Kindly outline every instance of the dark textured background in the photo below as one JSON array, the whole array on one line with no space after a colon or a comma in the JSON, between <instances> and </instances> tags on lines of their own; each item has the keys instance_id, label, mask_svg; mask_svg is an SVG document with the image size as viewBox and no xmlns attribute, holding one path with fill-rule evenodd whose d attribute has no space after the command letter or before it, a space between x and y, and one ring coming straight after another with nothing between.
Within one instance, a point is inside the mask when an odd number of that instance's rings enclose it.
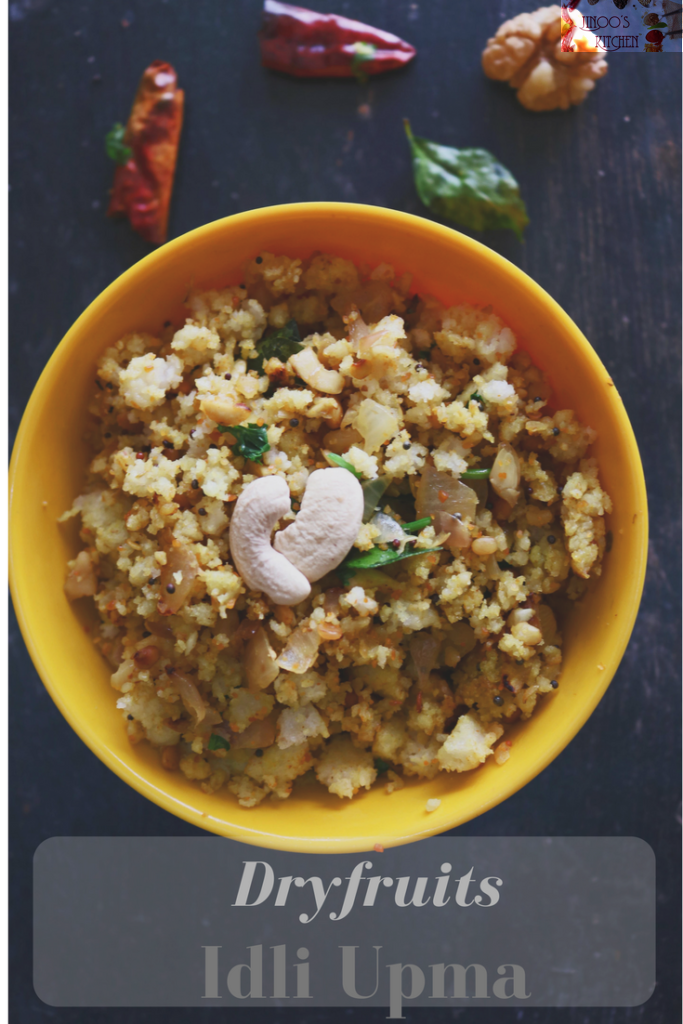
<instances>
[{"instance_id":1,"label":"dark textured background","mask_svg":"<svg viewBox=\"0 0 683 1024\"><path fill-rule=\"evenodd\" d=\"M45 362L76 317L106 285L149 250L125 223L111 223L104 216L113 168L103 153L103 136L115 120L125 121L140 74L153 58L173 62L188 101L170 225L172 237L220 216L268 204L304 200L358 201L424 214L414 191L401 117L410 116L415 131L445 144L489 147L518 177L532 217L524 245L502 233L487 234L486 242L528 272L560 302L594 344L621 392L639 441L648 483L652 521L649 571L641 611L627 654L605 698L580 734L542 775L505 803L459 830L461 834L636 835L652 844L658 863L658 987L649 1003L633 1009L557 1010L472 1009L438 1012L439 1018L502 1024L598 1024L636 1022L669 1024L680 1019L679 966L679 486L680 192L681 57L624 53L611 58L609 75L581 108L537 116L522 109L509 88L483 78L478 53L503 18L536 5L529 0L422 0L319 0L318 8L348 14L392 30L417 45L420 55L411 67L361 87L352 81L297 81L267 72L259 66L256 37L260 0L18 0L10 3L11 414L13 430ZM11 1003L14 1022L184 1024L199 1017L191 1010L74 1011L50 1008L37 1000L31 986L31 858L40 841L52 835L194 835L198 831L148 802L108 771L67 727L41 685L14 622L10 628L11 684ZM255 1024L341 1021L353 1013L368 1024L385 1020L386 1011L252 1011L244 1017ZM431 1020L430 1010L407 1010L407 1020ZM370 103L371 119L358 115L361 103Z\"/></svg>"}]
</instances>

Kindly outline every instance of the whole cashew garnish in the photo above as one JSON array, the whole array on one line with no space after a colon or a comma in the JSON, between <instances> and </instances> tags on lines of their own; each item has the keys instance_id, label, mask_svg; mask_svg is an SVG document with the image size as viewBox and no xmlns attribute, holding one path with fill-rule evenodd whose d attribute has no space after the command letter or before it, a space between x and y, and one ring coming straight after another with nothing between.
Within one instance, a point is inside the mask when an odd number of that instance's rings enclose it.
<instances>
[{"instance_id":1,"label":"whole cashew garnish","mask_svg":"<svg viewBox=\"0 0 683 1024\"><path fill-rule=\"evenodd\" d=\"M277 533L274 542L275 549L283 554L310 582L314 582L338 566L353 545L361 525L364 507L364 494L356 477L344 468L329 468L315 471L309 476L299 512L294 523L283 531Z\"/></svg>"},{"instance_id":2,"label":"whole cashew garnish","mask_svg":"<svg viewBox=\"0 0 683 1024\"><path fill-rule=\"evenodd\" d=\"M283 479L277 476L267 476L256 479L246 486L236 502L230 525L229 541L231 553L238 571L250 589L265 592L274 603L289 606L297 604L309 595L311 588L307 579L286 557L271 546L270 539L273 528L278 519L290 511L290 499L289 488Z\"/></svg>"}]
</instances>

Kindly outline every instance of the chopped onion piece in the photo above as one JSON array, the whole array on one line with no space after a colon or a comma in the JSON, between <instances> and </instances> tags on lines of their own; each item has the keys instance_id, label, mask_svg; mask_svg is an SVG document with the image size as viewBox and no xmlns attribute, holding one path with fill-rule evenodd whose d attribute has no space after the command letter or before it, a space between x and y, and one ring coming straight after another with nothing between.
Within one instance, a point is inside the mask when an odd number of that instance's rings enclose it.
<instances>
[{"instance_id":1,"label":"chopped onion piece","mask_svg":"<svg viewBox=\"0 0 683 1024\"><path fill-rule=\"evenodd\" d=\"M206 710L205 718L204 720L205 724L213 725L217 725L223 721L221 714L215 709L209 706Z\"/></svg>"},{"instance_id":2,"label":"chopped onion piece","mask_svg":"<svg viewBox=\"0 0 683 1024\"><path fill-rule=\"evenodd\" d=\"M399 422L396 412L370 398L365 398L358 407L358 413L354 422L355 427L363 435L365 451L370 454L378 450L381 446L399 431Z\"/></svg>"},{"instance_id":3,"label":"chopped onion piece","mask_svg":"<svg viewBox=\"0 0 683 1024\"><path fill-rule=\"evenodd\" d=\"M195 714L198 724L203 721L206 714L206 706L195 683L190 676L176 669L172 668L169 672L169 677L175 685L188 712Z\"/></svg>"},{"instance_id":4,"label":"chopped onion piece","mask_svg":"<svg viewBox=\"0 0 683 1024\"><path fill-rule=\"evenodd\" d=\"M451 550L464 549L468 549L471 545L471 535L469 531L459 515L452 515L446 512L437 512L434 516L433 523L436 534L438 535L445 532L449 534L449 538L446 543L447 547Z\"/></svg>"},{"instance_id":5,"label":"chopped onion piece","mask_svg":"<svg viewBox=\"0 0 683 1024\"><path fill-rule=\"evenodd\" d=\"M66 578L64 589L69 600L75 600L84 596L95 596L98 582L94 564L88 551L82 550L77 556L73 567Z\"/></svg>"},{"instance_id":6,"label":"chopped onion piece","mask_svg":"<svg viewBox=\"0 0 683 1024\"><path fill-rule=\"evenodd\" d=\"M422 473L416 495L416 508L418 516L435 515L441 511L453 516L460 515L462 519L474 519L477 503L477 496L471 488L448 473L440 473L432 466L426 465Z\"/></svg>"},{"instance_id":7,"label":"chopped onion piece","mask_svg":"<svg viewBox=\"0 0 683 1024\"><path fill-rule=\"evenodd\" d=\"M308 620L299 626L290 636L285 647L277 660L278 667L297 674L302 674L312 667L317 657L321 639L317 630Z\"/></svg>"},{"instance_id":8,"label":"chopped onion piece","mask_svg":"<svg viewBox=\"0 0 683 1024\"><path fill-rule=\"evenodd\" d=\"M498 495L511 505L515 505L520 495L519 487L521 475L521 469L519 459L516 452L509 444L504 443L500 445L499 450L491 470L489 482Z\"/></svg>"},{"instance_id":9,"label":"chopped onion piece","mask_svg":"<svg viewBox=\"0 0 683 1024\"><path fill-rule=\"evenodd\" d=\"M175 638L173 629L168 622L160 621L153 621L147 620L145 623L146 630L159 638L170 641L174 641Z\"/></svg>"},{"instance_id":10,"label":"chopped onion piece","mask_svg":"<svg viewBox=\"0 0 683 1024\"><path fill-rule=\"evenodd\" d=\"M353 446L357 445L363 441L362 435L358 431L351 427L331 431L324 436L323 443L324 447L336 454L342 457Z\"/></svg>"},{"instance_id":11,"label":"chopped onion piece","mask_svg":"<svg viewBox=\"0 0 683 1024\"><path fill-rule=\"evenodd\" d=\"M341 587L336 587L325 590L323 609L326 615L331 613L337 615L340 613L340 595L345 592L345 588Z\"/></svg>"},{"instance_id":12,"label":"chopped onion piece","mask_svg":"<svg viewBox=\"0 0 683 1024\"><path fill-rule=\"evenodd\" d=\"M374 514L377 507L378 503L391 482L391 478L387 476L381 476L365 482L361 485L364 495L364 501L363 522L368 522Z\"/></svg>"},{"instance_id":13,"label":"chopped onion piece","mask_svg":"<svg viewBox=\"0 0 683 1024\"><path fill-rule=\"evenodd\" d=\"M420 632L411 636L409 643L410 652L418 674L418 685L421 689L426 683L436 663L440 646L439 642L430 633Z\"/></svg>"},{"instance_id":14,"label":"chopped onion piece","mask_svg":"<svg viewBox=\"0 0 683 1024\"><path fill-rule=\"evenodd\" d=\"M225 618L221 621L220 632L229 637L231 637L236 632L240 625L239 614L235 608L227 610Z\"/></svg>"},{"instance_id":15,"label":"chopped onion piece","mask_svg":"<svg viewBox=\"0 0 683 1024\"><path fill-rule=\"evenodd\" d=\"M199 570L199 566L193 551L174 540L170 529L165 529L160 539L167 558L166 564L162 568L159 580L160 586L160 598L158 604L158 610L160 614L167 615L173 614L179 611L185 603L193 588L194 582ZM180 582L176 581L176 573L181 573ZM171 585L172 591L167 590Z\"/></svg>"},{"instance_id":16,"label":"chopped onion piece","mask_svg":"<svg viewBox=\"0 0 683 1024\"><path fill-rule=\"evenodd\" d=\"M269 686L279 674L275 653L269 644L264 627L260 625L246 645L243 658L243 666L249 690L253 692L257 692Z\"/></svg>"},{"instance_id":17,"label":"chopped onion piece","mask_svg":"<svg viewBox=\"0 0 683 1024\"><path fill-rule=\"evenodd\" d=\"M363 339L372 332L369 327L365 322L357 308L355 308L344 318L348 328L348 340L357 352Z\"/></svg>"},{"instance_id":18,"label":"chopped onion piece","mask_svg":"<svg viewBox=\"0 0 683 1024\"><path fill-rule=\"evenodd\" d=\"M539 604L536 609L536 615L538 619L545 644L555 644L557 639L557 622L554 614L551 608L545 604Z\"/></svg>"},{"instance_id":19,"label":"chopped onion piece","mask_svg":"<svg viewBox=\"0 0 683 1024\"><path fill-rule=\"evenodd\" d=\"M207 707L204 719L202 720L201 725L195 730L202 733L208 733L214 730L214 727L219 726L223 723L222 715L212 707Z\"/></svg>"},{"instance_id":20,"label":"chopped onion piece","mask_svg":"<svg viewBox=\"0 0 683 1024\"><path fill-rule=\"evenodd\" d=\"M366 356L370 353L374 345L383 345L389 347L394 347L396 343L396 335L386 328L386 324L383 328L381 321L374 325L374 330L365 334L361 339L358 347L359 355Z\"/></svg>"},{"instance_id":21,"label":"chopped onion piece","mask_svg":"<svg viewBox=\"0 0 683 1024\"><path fill-rule=\"evenodd\" d=\"M232 749L243 749L266 748L272 745L275 739L278 712L272 712L267 718L252 723L242 733L230 733L229 741Z\"/></svg>"},{"instance_id":22,"label":"chopped onion piece","mask_svg":"<svg viewBox=\"0 0 683 1024\"><path fill-rule=\"evenodd\" d=\"M344 635L341 626L324 621L318 624L317 629L322 642L338 640Z\"/></svg>"},{"instance_id":23,"label":"chopped onion piece","mask_svg":"<svg viewBox=\"0 0 683 1024\"><path fill-rule=\"evenodd\" d=\"M108 662L115 668L119 667L122 661L124 648L121 640L117 640L113 645L106 655Z\"/></svg>"},{"instance_id":24,"label":"chopped onion piece","mask_svg":"<svg viewBox=\"0 0 683 1024\"><path fill-rule=\"evenodd\" d=\"M401 546L398 550L402 551L407 540L411 539L411 535L405 532L401 525L391 516L381 512L375 514L370 521L371 525L378 529L379 533L374 539L374 544L391 544L395 541L399 542Z\"/></svg>"},{"instance_id":25,"label":"chopped onion piece","mask_svg":"<svg viewBox=\"0 0 683 1024\"><path fill-rule=\"evenodd\" d=\"M446 643L455 647L462 658L475 648L477 642L473 629L466 621L460 621L453 626L446 637Z\"/></svg>"},{"instance_id":26,"label":"chopped onion piece","mask_svg":"<svg viewBox=\"0 0 683 1024\"><path fill-rule=\"evenodd\" d=\"M211 731L229 742L231 746L236 735L230 728L226 722L222 721L221 725L216 725Z\"/></svg>"}]
</instances>

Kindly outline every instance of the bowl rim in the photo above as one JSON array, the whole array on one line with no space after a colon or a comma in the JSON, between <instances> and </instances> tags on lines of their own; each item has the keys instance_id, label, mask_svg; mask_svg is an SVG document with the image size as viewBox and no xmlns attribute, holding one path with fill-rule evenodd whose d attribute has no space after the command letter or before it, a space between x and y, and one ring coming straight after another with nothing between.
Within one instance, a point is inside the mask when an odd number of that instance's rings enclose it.
<instances>
[{"instance_id":1,"label":"bowl rim","mask_svg":"<svg viewBox=\"0 0 683 1024\"><path fill-rule=\"evenodd\" d=\"M128 785L163 809L197 827L246 844L291 852L354 853L369 850L367 837L315 837L274 834L213 818L154 785L108 748L100 745L95 730L80 720L52 685L49 665L44 662L35 643L30 624L29 597L22 584L12 538L21 513L20 495L14 489L25 441L55 369L70 356L70 347L90 320L118 298L141 269L162 266L191 241L223 231L226 225L241 221L265 220L274 216L296 216L298 212L325 217L343 217L352 211L380 222L400 223L445 242L456 242L459 247L491 262L551 311L565 330L572 334L593 372L609 377L608 371L582 331L551 295L520 268L488 246L456 230L423 217L383 207L365 204L316 201L261 207L214 220L184 233L140 259L116 278L91 301L62 338L43 369L24 410L14 443L9 472L9 570L10 590L21 633L36 670L59 711L81 739L100 760ZM603 394L631 451L633 480L641 511L633 533L633 582L615 642L597 684L560 739L534 758L529 765L470 813L452 815L446 825L441 819L423 827L402 827L395 833L374 838L384 847L402 845L448 831L483 814L524 787L562 752L584 725L603 696L620 663L634 627L644 585L646 566L648 531L647 495L642 463L633 429L616 387L611 387Z\"/></svg>"}]
</instances>

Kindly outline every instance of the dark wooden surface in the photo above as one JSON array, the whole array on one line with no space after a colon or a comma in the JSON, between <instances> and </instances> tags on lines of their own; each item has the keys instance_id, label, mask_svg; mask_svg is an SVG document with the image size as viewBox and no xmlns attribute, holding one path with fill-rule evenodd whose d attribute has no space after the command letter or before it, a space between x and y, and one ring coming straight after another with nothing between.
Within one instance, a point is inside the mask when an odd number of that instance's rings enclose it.
<instances>
[{"instance_id":1,"label":"dark wooden surface","mask_svg":"<svg viewBox=\"0 0 683 1024\"><path fill-rule=\"evenodd\" d=\"M140 73L153 58L173 62L187 96L187 113L171 217L171 238L219 216L274 203L316 199L357 201L425 214L414 192L401 118L409 115L415 131L445 144L487 146L518 176L532 219L523 245L504 233L486 235L487 243L523 268L558 300L592 341L619 387L638 437L648 483L652 522L649 570L641 612L628 651L607 695L580 734L544 773L513 798L459 830L461 834L637 835L651 843L658 860L658 987L643 1007L615 1010L439 1010L439 1018L505 1024L641 1022L667 1024L680 1019L679 966L679 497L680 185L681 61L679 55L616 55L608 76L580 109L543 115L526 113L508 88L483 78L478 53L501 20L535 4L509 0L487 3L459 0L320 0L317 7L372 21L414 42L420 55L411 68L362 87L351 81L294 81L260 68L255 39L260 0L20 0L10 3L11 419L14 430L43 365L75 318L106 285L149 250L127 227L104 219L112 168L103 151L103 136L115 120L125 120ZM52 835L192 835L201 833L146 801L105 768L66 725L42 687L14 622L11 626L11 910L13 934L10 971L12 1019L17 1022L172 1024L197 1020L197 1011L72 1011L46 1007L31 987L31 860L38 843ZM253 1011L249 1022L312 1023L346 1019L350 1013L372 1024L385 1019L386 1011ZM430 1010L406 1010L407 1020L431 1020ZM371 118L359 116L360 104L370 104Z\"/></svg>"}]
</instances>

